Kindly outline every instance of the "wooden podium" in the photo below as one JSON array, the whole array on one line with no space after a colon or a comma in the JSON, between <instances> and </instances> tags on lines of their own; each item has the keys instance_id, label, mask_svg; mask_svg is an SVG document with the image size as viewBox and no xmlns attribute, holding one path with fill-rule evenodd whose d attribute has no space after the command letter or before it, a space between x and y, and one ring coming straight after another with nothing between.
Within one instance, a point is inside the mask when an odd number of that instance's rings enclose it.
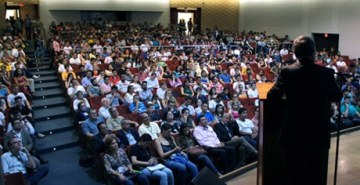
<instances>
[{"instance_id":1,"label":"wooden podium","mask_svg":"<svg viewBox=\"0 0 360 185\"><path fill-rule=\"evenodd\" d=\"M257 88L259 93L260 105L259 112L260 110L259 127L259 153L257 179L257 185L286 185L285 176L285 162L283 152L279 144L279 137L282 124L282 120L284 108L284 101L280 101L275 103L271 103L266 100L267 93L271 88L275 84L271 83L258 83Z\"/></svg>"}]
</instances>

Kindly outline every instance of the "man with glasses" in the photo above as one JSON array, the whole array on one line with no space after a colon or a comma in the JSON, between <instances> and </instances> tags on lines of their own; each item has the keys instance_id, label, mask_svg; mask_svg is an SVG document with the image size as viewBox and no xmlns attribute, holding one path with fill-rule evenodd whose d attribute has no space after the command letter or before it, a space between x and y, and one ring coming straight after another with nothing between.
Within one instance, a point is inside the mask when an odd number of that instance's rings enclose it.
<instances>
[{"instance_id":1,"label":"man with glasses","mask_svg":"<svg viewBox=\"0 0 360 185\"><path fill-rule=\"evenodd\" d=\"M126 119L122 119L124 120L121 120L121 125L122 129L117 132L117 136L120 140L120 145L118 145L122 148L127 148L125 147L129 145L133 145L135 144L139 141L140 137L138 132L136 132L136 130L130 127L130 125L132 121Z\"/></svg>"},{"instance_id":2,"label":"man with glasses","mask_svg":"<svg viewBox=\"0 0 360 185\"><path fill-rule=\"evenodd\" d=\"M124 117L120 116L118 111L116 107L110 107L109 111L111 116L111 117L106 120L106 124L108 129L112 131L117 131L123 128L122 127L121 121L124 120ZM138 127L139 126L138 123L129 120L129 124L130 122L134 127Z\"/></svg>"},{"instance_id":3,"label":"man with glasses","mask_svg":"<svg viewBox=\"0 0 360 185\"><path fill-rule=\"evenodd\" d=\"M207 122L207 124L212 126L216 124L217 122L214 116L208 109L208 103L204 102L205 103L202 103L201 107L201 111L197 116L198 121L200 117L200 116L204 116L206 118Z\"/></svg>"},{"instance_id":4,"label":"man with glasses","mask_svg":"<svg viewBox=\"0 0 360 185\"><path fill-rule=\"evenodd\" d=\"M215 124L214 128L213 128L216 134L220 141L224 143L227 146L233 146L237 149L239 162L236 168L239 168L245 165L248 161L252 161L256 159L257 157L257 151L251 144L247 142L245 138L234 135L232 127L230 124L231 115L229 113L225 113L222 118L218 124Z\"/></svg>"},{"instance_id":5,"label":"man with glasses","mask_svg":"<svg viewBox=\"0 0 360 185\"><path fill-rule=\"evenodd\" d=\"M97 126L99 123L104 122L104 119L101 117L97 115L97 113L96 109L91 109L90 112L89 118L86 120L84 122L81 126L82 128L83 134L88 137L91 138L95 135L99 133Z\"/></svg>"},{"instance_id":6,"label":"man with glasses","mask_svg":"<svg viewBox=\"0 0 360 185\"><path fill-rule=\"evenodd\" d=\"M160 133L161 132L159 127L158 124L154 122L150 122L150 118L148 114L148 113L145 112L141 114L142 122L138 130L140 136L144 134L145 133L150 134L153 140L158 138Z\"/></svg>"},{"instance_id":7,"label":"man with glasses","mask_svg":"<svg viewBox=\"0 0 360 185\"><path fill-rule=\"evenodd\" d=\"M129 106L129 109L131 113L142 113L147 111L147 108L144 103L140 101L140 99L138 95L135 95L133 98L133 104L132 102Z\"/></svg>"},{"instance_id":8,"label":"man with glasses","mask_svg":"<svg viewBox=\"0 0 360 185\"><path fill-rule=\"evenodd\" d=\"M11 138L6 142L6 145L9 149L9 151L3 154L1 157L3 172L5 174L13 174L19 172L23 174L30 185L36 185L40 179L41 179L47 175L49 170L46 166L41 166L37 168L35 162L33 158L25 147L22 146L22 142L21 141L18 137L15 136Z\"/></svg>"}]
</instances>

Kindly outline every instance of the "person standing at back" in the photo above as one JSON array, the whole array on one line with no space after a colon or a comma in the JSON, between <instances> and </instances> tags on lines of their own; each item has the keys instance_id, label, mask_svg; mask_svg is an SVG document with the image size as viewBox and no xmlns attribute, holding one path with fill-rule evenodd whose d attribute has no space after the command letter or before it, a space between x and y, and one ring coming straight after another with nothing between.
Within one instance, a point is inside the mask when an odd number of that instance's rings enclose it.
<instances>
[{"instance_id":1,"label":"person standing at back","mask_svg":"<svg viewBox=\"0 0 360 185\"><path fill-rule=\"evenodd\" d=\"M280 144L284 146L285 156L285 162L287 170L287 181L289 185L326 185L327 177L328 157L330 145L330 130L331 102L336 102L340 100L341 94L334 78L334 71L332 70L315 64L315 43L310 37L304 36L298 36L294 41L293 50L298 60L293 64L283 68L275 84L267 95L269 101L276 101L280 99L285 95L285 106L284 121L280 138Z\"/></svg>"}]
</instances>

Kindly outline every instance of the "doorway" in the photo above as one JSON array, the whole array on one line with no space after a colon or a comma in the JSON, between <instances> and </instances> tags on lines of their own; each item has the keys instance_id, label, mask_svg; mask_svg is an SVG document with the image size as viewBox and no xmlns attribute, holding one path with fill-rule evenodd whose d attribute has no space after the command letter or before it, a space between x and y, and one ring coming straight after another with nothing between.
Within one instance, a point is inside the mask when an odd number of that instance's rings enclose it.
<instances>
[{"instance_id":1,"label":"doorway","mask_svg":"<svg viewBox=\"0 0 360 185\"><path fill-rule=\"evenodd\" d=\"M325 47L326 51L330 51L330 48L334 48L334 50L337 54L338 50L339 44L339 34L320 33L319 33L312 33L316 46L316 50L319 51L323 50Z\"/></svg>"},{"instance_id":2,"label":"doorway","mask_svg":"<svg viewBox=\"0 0 360 185\"><path fill-rule=\"evenodd\" d=\"M186 35L190 35L188 26L188 22L189 22L191 18L191 23L193 26L194 22L194 13L190 12L178 12L178 17L177 15L178 19L177 22L180 23L180 21L184 21L185 22L186 32L185 30Z\"/></svg>"},{"instance_id":3,"label":"doorway","mask_svg":"<svg viewBox=\"0 0 360 185\"><path fill-rule=\"evenodd\" d=\"M186 31L188 31L187 28L187 23L190 17L191 19L192 17L193 28L192 30L194 34L199 33L201 30L201 8L170 8L170 26L171 30L176 30L178 24L181 18L185 20ZM187 32L186 32L187 34L189 33Z\"/></svg>"}]
</instances>

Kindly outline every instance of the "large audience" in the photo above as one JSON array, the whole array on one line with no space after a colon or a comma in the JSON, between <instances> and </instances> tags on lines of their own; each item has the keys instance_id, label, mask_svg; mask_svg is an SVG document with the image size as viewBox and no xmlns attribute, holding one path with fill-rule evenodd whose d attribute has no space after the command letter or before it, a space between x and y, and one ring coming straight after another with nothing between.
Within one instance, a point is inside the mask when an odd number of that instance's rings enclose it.
<instances>
[{"instance_id":1,"label":"large audience","mask_svg":"<svg viewBox=\"0 0 360 185\"><path fill-rule=\"evenodd\" d=\"M291 52L291 42L288 37L282 38L262 32L247 32L235 33L219 30L216 26L201 33L193 32L188 36L183 29L171 30L159 24L140 24L108 22L100 23L76 23L66 22L57 24L53 22L49 27L49 40L39 35L34 35L37 58L35 62L42 62L45 47L51 60L50 68L57 70L65 88L74 114L74 127L79 130L84 149L102 171L109 180L116 184L149 184L153 181L162 185L169 184L185 184L198 175L200 169L205 166L219 176L257 160L258 138L259 94L255 83L274 82L281 71L281 67L296 62L296 58ZM47 163L39 155L24 143L24 139L18 140L16 136L25 131L30 138L45 136L35 130L31 102L35 90L33 78L39 78L27 69L35 64L24 53L25 42L23 37L9 31L0 38L0 91L1 101L0 124L4 129L4 150L12 152L20 149L11 143L22 142L29 152L20 153L26 159L39 159L39 163ZM359 73L359 60L351 60L332 49L328 51L324 50L318 52L316 64L334 69L342 84L343 98L339 105L334 102L331 122L333 130L351 127L360 124ZM15 173L6 166L7 155L5 151L2 158L4 173ZM338 125L337 118L339 111L344 118ZM33 168L40 167L40 164L33 164Z\"/></svg>"}]
</instances>

